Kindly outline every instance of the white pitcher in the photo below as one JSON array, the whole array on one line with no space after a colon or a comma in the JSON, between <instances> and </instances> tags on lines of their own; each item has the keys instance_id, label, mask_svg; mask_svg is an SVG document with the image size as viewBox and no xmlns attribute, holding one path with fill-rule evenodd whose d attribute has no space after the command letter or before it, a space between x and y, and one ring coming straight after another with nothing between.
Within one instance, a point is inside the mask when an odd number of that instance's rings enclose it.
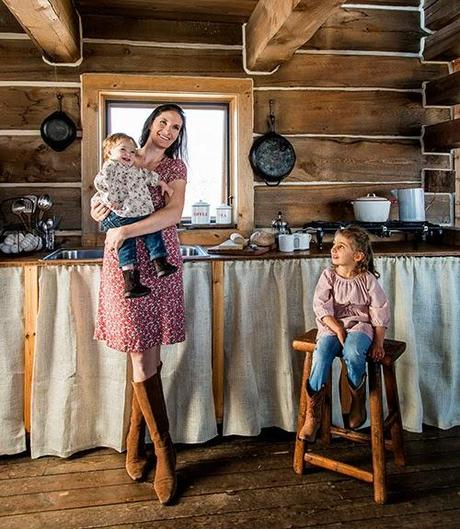
<instances>
[{"instance_id":1,"label":"white pitcher","mask_svg":"<svg viewBox=\"0 0 460 529\"><path fill-rule=\"evenodd\" d=\"M392 190L392 192L398 201L399 207L399 220L411 222L420 221L425 221L425 213L424 188L409 188L407 189Z\"/></svg>"}]
</instances>

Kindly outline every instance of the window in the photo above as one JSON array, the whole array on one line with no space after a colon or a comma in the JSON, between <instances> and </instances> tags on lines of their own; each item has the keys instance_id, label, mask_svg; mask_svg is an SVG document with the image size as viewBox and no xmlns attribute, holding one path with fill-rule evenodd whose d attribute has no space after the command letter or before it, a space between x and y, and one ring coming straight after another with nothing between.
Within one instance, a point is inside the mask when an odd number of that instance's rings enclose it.
<instances>
[{"instance_id":1,"label":"window","mask_svg":"<svg viewBox=\"0 0 460 529\"><path fill-rule=\"evenodd\" d=\"M102 142L109 130L114 130L113 120L108 124L108 109L112 102L150 108L156 103L176 102L188 111L195 109L220 109L221 116L225 114L221 121L225 123L226 139L219 132L221 149L225 153L217 158L221 162L216 162L221 177L213 180L219 182L220 192L212 191L212 205L224 202L228 195L233 196L233 216L236 226L232 228L212 227L190 229L179 232L182 244L216 244L226 239L236 229L247 237L254 228L254 191L253 176L248 157L253 139L253 83L250 79L112 74L83 74L81 78L82 86L82 123L83 127L82 148L82 244L86 246L102 244L106 235L98 232L98 225L90 218L90 199L94 191L93 180L101 165L102 151ZM200 164L205 157L207 166L211 153L210 140L200 134L197 140L203 150L195 155L199 163L191 167L190 180L196 180L199 189L201 174ZM187 209L197 196L210 201L207 195L193 190L187 192ZM134 137L138 139L140 126L135 126Z\"/></svg>"},{"instance_id":2,"label":"window","mask_svg":"<svg viewBox=\"0 0 460 529\"><path fill-rule=\"evenodd\" d=\"M183 215L183 220L189 221L191 216L191 205L199 200L203 200L210 204L211 218L215 216L215 208L221 204L226 202L231 195L229 173L228 144L229 133L228 122L228 104L198 103L179 103L185 112L187 127L187 140L188 160L186 160L188 171L188 178ZM108 101L106 109L107 113L107 134L118 132L123 132L131 136L137 141L140 135L144 121L160 102Z\"/></svg>"}]
</instances>

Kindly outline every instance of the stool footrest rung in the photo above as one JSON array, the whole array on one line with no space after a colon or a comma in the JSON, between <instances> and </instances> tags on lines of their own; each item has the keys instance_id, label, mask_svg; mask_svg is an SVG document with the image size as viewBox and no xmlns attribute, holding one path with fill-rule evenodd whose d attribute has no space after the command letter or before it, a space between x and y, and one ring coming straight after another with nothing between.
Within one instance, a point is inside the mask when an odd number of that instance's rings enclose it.
<instances>
[{"instance_id":1,"label":"stool footrest rung","mask_svg":"<svg viewBox=\"0 0 460 529\"><path fill-rule=\"evenodd\" d=\"M331 434L356 442L362 443L369 444L371 439L370 435L365 433L347 429L336 426L331 426L329 430ZM385 449L392 451L393 449L393 444L391 440L385 439L384 441L385 445Z\"/></svg>"},{"instance_id":2,"label":"stool footrest rung","mask_svg":"<svg viewBox=\"0 0 460 529\"><path fill-rule=\"evenodd\" d=\"M384 430L388 430L392 425L398 417L398 413L396 412L391 413L393 414L388 415L384 422Z\"/></svg>"},{"instance_id":3,"label":"stool footrest rung","mask_svg":"<svg viewBox=\"0 0 460 529\"><path fill-rule=\"evenodd\" d=\"M371 472L363 470L357 467L332 459L316 454L310 453L306 453L304 457L305 462L330 470L344 474L369 483L373 483L373 475Z\"/></svg>"}]
</instances>

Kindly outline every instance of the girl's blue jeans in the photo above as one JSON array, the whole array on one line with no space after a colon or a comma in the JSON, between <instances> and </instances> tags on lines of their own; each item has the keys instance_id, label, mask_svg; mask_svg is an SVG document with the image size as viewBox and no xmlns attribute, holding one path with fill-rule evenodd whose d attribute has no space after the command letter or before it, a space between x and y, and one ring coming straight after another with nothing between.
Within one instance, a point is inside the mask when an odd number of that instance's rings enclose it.
<instances>
[{"instance_id":1,"label":"girl's blue jeans","mask_svg":"<svg viewBox=\"0 0 460 529\"><path fill-rule=\"evenodd\" d=\"M156 232L141 236L147 249L151 260L161 257L166 257L167 255L161 232ZM126 239L118 251L119 263L119 267L121 267L137 263L136 238ZM112 212L100 223L104 232L111 228L115 228L134 223L147 217L146 216L134 217L120 217Z\"/></svg>"},{"instance_id":2,"label":"girl's blue jeans","mask_svg":"<svg viewBox=\"0 0 460 529\"><path fill-rule=\"evenodd\" d=\"M335 357L342 356L347 367L349 381L352 383L355 388L359 387L363 379L366 367L366 355L372 343L371 338L364 333L356 332L348 333L343 348L336 335L323 335L318 341L313 356L312 367L309 380L310 387L314 391L319 391L327 380Z\"/></svg>"}]
</instances>

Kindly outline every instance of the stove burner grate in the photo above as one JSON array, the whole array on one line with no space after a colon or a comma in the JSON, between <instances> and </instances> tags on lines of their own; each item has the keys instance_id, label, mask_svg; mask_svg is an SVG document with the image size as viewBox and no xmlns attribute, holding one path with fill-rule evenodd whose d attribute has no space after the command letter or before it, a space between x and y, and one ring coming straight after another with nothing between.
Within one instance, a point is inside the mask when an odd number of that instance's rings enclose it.
<instances>
[{"instance_id":1,"label":"stove burner grate","mask_svg":"<svg viewBox=\"0 0 460 529\"><path fill-rule=\"evenodd\" d=\"M391 220L386 222L370 222L348 221L341 221L333 222L317 220L305 223L302 230L316 235L318 247L322 249L323 238L325 233L333 233L352 224L360 226L365 229L370 233L382 237L389 237L394 233L402 233L415 235L417 240L425 241L429 238L435 238L441 236L443 232L442 226L425 221L416 221L412 222Z\"/></svg>"}]
</instances>

